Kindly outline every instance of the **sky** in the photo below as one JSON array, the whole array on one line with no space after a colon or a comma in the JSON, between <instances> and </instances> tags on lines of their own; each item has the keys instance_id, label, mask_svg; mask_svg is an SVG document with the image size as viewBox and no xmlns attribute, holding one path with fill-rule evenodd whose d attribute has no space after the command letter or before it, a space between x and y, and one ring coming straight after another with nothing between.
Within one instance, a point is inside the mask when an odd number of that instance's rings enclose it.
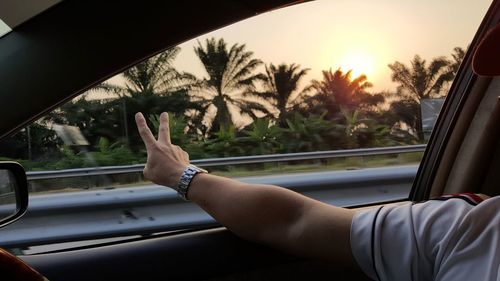
<instances>
[{"instance_id":1,"label":"sky","mask_svg":"<svg viewBox=\"0 0 500 281\"><path fill-rule=\"evenodd\" d=\"M354 76L365 73L369 81L373 83L372 92L394 90L396 86L391 80L391 72L387 65L399 61L408 65L411 59L417 54L428 61L439 56L451 56L454 47L466 48L471 41L492 0L367 0L318 0L265 13L212 32L180 44L181 50L173 65L179 70L190 72L200 78L206 77L206 73L192 49L209 37L222 38L231 46L236 43L246 45L248 51L252 51L256 57L267 64L294 63L310 70L304 81L303 86L311 79L321 79L323 70L340 68L345 71L352 69ZM118 76L110 80L118 84L124 83Z\"/></svg>"},{"instance_id":2,"label":"sky","mask_svg":"<svg viewBox=\"0 0 500 281\"><path fill-rule=\"evenodd\" d=\"M0 19L0 37L1 37L11 31L10 27L6 24Z\"/></svg>"},{"instance_id":3,"label":"sky","mask_svg":"<svg viewBox=\"0 0 500 281\"><path fill-rule=\"evenodd\" d=\"M234 44L245 44L248 51L252 51L255 57L267 64L295 63L310 70L301 83L300 88L306 87L312 79L321 80L323 70L335 70L339 68L344 71L352 69L354 77L362 73L366 74L368 79L374 86L367 91L374 93L385 91L395 92L397 85L391 81L391 72L387 65L398 61L410 66L410 60L417 54L429 62L434 58L441 56L451 57L454 47L468 48L492 0L317 0L265 13L206 34L180 44L181 51L174 62L174 66L179 70L189 72L200 78L208 77L201 63L194 53L193 49L208 38L224 38L229 48ZM243 126L252 120L240 117L234 120L238 126ZM124 84L119 75L112 78L110 82L116 84ZM102 94L94 92L95 98L102 98ZM262 66L259 71L265 71Z\"/></svg>"}]
</instances>

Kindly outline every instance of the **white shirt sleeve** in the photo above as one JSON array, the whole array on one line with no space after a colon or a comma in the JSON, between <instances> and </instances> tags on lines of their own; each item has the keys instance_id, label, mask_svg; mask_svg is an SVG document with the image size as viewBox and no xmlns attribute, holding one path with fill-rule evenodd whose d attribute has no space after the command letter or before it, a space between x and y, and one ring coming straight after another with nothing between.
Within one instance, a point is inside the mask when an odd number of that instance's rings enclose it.
<instances>
[{"instance_id":1,"label":"white shirt sleeve","mask_svg":"<svg viewBox=\"0 0 500 281\"><path fill-rule=\"evenodd\" d=\"M494 216L485 218L483 214L471 219L473 213L485 213L472 203L461 199L447 197L445 201L431 200L424 203L414 204L410 203L398 206L387 206L361 211L354 216L351 228L351 246L353 254L359 266L369 277L375 280L498 280L498 260L497 253L500 234L500 217L499 213L500 200L487 200L489 204L484 203L480 204L496 211ZM471 231L468 222L472 219L481 220L488 224L493 224L493 241L486 240L482 243L489 243L493 249L489 256L479 255L483 260L474 262L481 263L487 262L493 259L488 270L496 269L495 274L486 279L476 278L470 279L456 278L466 273L456 271L457 260L453 257L460 256L455 250L461 242L465 243L464 236ZM470 237L477 240L478 236ZM475 259L465 259L471 262Z\"/></svg>"}]
</instances>

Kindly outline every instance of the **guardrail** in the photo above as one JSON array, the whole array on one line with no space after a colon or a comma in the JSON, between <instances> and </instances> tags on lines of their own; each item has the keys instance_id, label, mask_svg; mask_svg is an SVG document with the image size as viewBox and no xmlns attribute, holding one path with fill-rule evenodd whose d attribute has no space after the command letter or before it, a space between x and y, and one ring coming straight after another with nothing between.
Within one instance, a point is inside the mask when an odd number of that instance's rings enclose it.
<instances>
[{"instance_id":1,"label":"guardrail","mask_svg":"<svg viewBox=\"0 0 500 281\"><path fill-rule=\"evenodd\" d=\"M202 167L230 165L236 165L262 163L290 161L308 160L334 158L347 157L354 157L408 153L417 152L424 152L426 145L395 146L391 147L369 148L344 150L338 150L311 152L248 156L219 158L192 160L191 163ZM144 164L135 164L137 165L97 167L72 169L49 171L33 171L27 173L28 180L55 179L60 178L77 177L127 173L142 172L144 168Z\"/></svg>"},{"instance_id":2,"label":"guardrail","mask_svg":"<svg viewBox=\"0 0 500 281\"><path fill-rule=\"evenodd\" d=\"M11 192L1 193L0 194L0 199L11 198L12 198L14 202L16 197L15 194L15 192L13 191L9 191Z\"/></svg>"}]
</instances>

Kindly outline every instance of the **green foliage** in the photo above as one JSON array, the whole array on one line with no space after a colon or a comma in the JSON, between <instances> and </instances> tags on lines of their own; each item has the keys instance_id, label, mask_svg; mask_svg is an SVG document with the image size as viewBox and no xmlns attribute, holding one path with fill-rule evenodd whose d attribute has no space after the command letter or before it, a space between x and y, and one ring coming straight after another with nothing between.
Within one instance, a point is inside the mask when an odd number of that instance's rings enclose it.
<instances>
[{"instance_id":1,"label":"green foliage","mask_svg":"<svg viewBox=\"0 0 500 281\"><path fill-rule=\"evenodd\" d=\"M336 140L337 133L333 122L325 119L326 115L326 111L323 114L319 115L312 114L306 117L296 112L291 118L286 119L287 126L280 137L280 141L283 145L285 152L300 152L324 150L330 149L334 144L329 141Z\"/></svg>"},{"instance_id":2,"label":"green foliage","mask_svg":"<svg viewBox=\"0 0 500 281\"><path fill-rule=\"evenodd\" d=\"M235 126L231 125L228 127L222 127L214 134L216 138L207 140L203 145L208 157L220 157L239 156L244 155L245 151L240 145L240 141L236 135L236 131Z\"/></svg>"},{"instance_id":3,"label":"green foliage","mask_svg":"<svg viewBox=\"0 0 500 281\"><path fill-rule=\"evenodd\" d=\"M89 165L86 165L85 160L81 155L75 153L71 148L67 146L63 146L63 151L64 157L63 157L52 166L57 170L62 169L79 168L83 167L87 167Z\"/></svg>"},{"instance_id":4,"label":"green foliage","mask_svg":"<svg viewBox=\"0 0 500 281\"><path fill-rule=\"evenodd\" d=\"M162 112L170 112L170 130L172 142L184 148L192 159L342 149L348 149L417 143L423 140L421 129L420 102L422 98L443 97L465 54L462 48L454 48L451 59L439 57L428 62L416 55L408 66L397 61L390 65L393 81L398 83L398 92L390 94L375 94L367 92L372 85L365 76L351 77L351 72L324 70L322 80L313 80L301 89L302 81L309 71L295 64L265 65L241 44L227 45L223 39L210 38L194 47L194 53L200 60L207 74L207 78L199 79L188 73L176 71L172 63L180 51L178 47L167 50L140 63L122 73L124 85L101 84L93 90L112 94L109 99L95 100L86 95L67 103L44 118L29 126L30 151L28 145L28 130L23 130L0 142L3 159L18 159L28 170L47 169L60 169L142 163L146 160L144 146L136 128L134 117L136 112L143 112L154 132L158 132L159 116ZM65 147L50 127L51 122L77 126L91 145L86 148ZM233 123L242 116L253 118L253 123L239 129ZM389 96L392 100L388 110L381 109ZM260 66L265 66L265 73L257 73Z\"/></svg>"},{"instance_id":5,"label":"green foliage","mask_svg":"<svg viewBox=\"0 0 500 281\"><path fill-rule=\"evenodd\" d=\"M245 155L254 155L273 154L279 151L283 151L283 145L280 141L280 137L283 131L281 128L275 125L271 125L269 119L258 119L253 122L250 130L243 130L243 135L245 136L240 137L240 141L245 148Z\"/></svg>"},{"instance_id":6,"label":"green foliage","mask_svg":"<svg viewBox=\"0 0 500 281\"><path fill-rule=\"evenodd\" d=\"M67 146L63 146L64 157L58 161L49 165L56 169L64 169L99 166L109 166L139 164L138 158L131 150L117 143L110 145L108 140L105 138L101 138L98 145L98 151L89 152L84 150L77 152Z\"/></svg>"},{"instance_id":7,"label":"green foliage","mask_svg":"<svg viewBox=\"0 0 500 281\"><path fill-rule=\"evenodd\" d=\"M196 78L191 74L178 71L171 65L180 51L180 47L174 47L139 63L123 72L122 76L126 81L124 86L113 85L108 83L104 83L95 88L95 90L103 90L118 96L118 98L108 102L108 107L115 107L118 114L114 124L121 124L121 135L119 134L113 138L102 134L113 142L120 141L127 145L135 151L141 150L143 145L135 125L134 114L141 111L145 116L158 115L164 112L171 112L178 115L182 115L189 110L201 110L200 104L192 101L187 91L197 84Z\"/></svg>"},{"instance_id":8,"label":"green foliage","mask_svg":"<svg viewBox=\"0 0 500 281\"><path fill-rule=\"evenodd\" d=\"M169 114L169 125L171 141L173 143L180 146L189 153L191 159L205 158L206 153L203 146L202 142L195 133L191 130L189 130L189 125L186 117L173 114ZM152 129L156 136L159 128L160 118L158 114L152 114L148 118L152 126Z\"/></svg>"},{"instance_id":9,"label":"green foliage","mask_svg":"<svg viewBox=\"0 0 500 281\"><path fill-rule=\"evenodd\" d=\"M183 146L190 143L194 137L194 136L188 134L186 131L188 128L188 123L185 116L180 116L173 114L169 114L169 126L171 142L181 146ZM151 114L148 118L152 126L153 131L155 132L155 136L157 137L157 133L159 129L160 119L160 114Z\"/></svg>"},{"instance_id":10,"label":"green foliage","mask_svg":"<svg viewBox=\"0 0 500 281\"><path fill-rule=\"evenodd\" d=\"M109 140L105 138L101 137L98 143L98 151L102 153L106 153L109 152L110 149Z\"/></svg>"},{"instance_id":11,"label":"green foliage","mask_svg":"<svg viewBox=\"0 0 500 281\"><path fill-rule=\"evenodd\" d=\"M136 112L142 112L147 117L153 115L159 115L163 112L170 112L172 115L181 116L188 110L198 108L196 104L190 101L189 95L184 91L181 92L171 93L167 95L145 94L136 94L132 96L123 97L127 110L127 115L128 133L130 145L131 148L136 151L142 149L143 144L137 129L134 116ZM153 125L150 121L149 125Z\"/></svg>"},{"instance_id":12,"label":"green foliage","mask_svg":"<svg viewBox=\"0 0 500 281\"><path fill-rule=\"evenodd\" d=\"M92 152L85 154L80 154L80 156L84 156L86 166L108 166L123 165L138 164L137 158L131 150L122 145L118 143L112 144L114 145L109 145L109 141L105 138L101 138L99 142L99 151Z\"/></svg>"}]
</instances>

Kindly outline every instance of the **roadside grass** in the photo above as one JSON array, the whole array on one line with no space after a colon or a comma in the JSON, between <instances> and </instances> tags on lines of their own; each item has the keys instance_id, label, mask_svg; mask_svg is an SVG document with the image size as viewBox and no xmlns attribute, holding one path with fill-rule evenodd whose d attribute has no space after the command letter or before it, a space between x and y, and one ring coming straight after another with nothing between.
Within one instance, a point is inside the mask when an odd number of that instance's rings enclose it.
<instances>
[{"instance_id":1,"label":"roadside grass","mask_svg":"<svg viewBox=\"0 0 500 281\"><path fill-rule=\"evenodd\" d=\"M298 163L289 162L285 163L282 162L253 165L253 169L250 169L246 166L228 166L220 168L212 167L209 171L214 174L227 177L242 177L257 176L274 175L294 173L327 171L338 170L353 170L380 167L403 165L418 164L423 156L420 151L415 153L409 153L391 156L372 156L352 157L325 159L302 161L293 161Z\"/></svg>"}]
</instances>

